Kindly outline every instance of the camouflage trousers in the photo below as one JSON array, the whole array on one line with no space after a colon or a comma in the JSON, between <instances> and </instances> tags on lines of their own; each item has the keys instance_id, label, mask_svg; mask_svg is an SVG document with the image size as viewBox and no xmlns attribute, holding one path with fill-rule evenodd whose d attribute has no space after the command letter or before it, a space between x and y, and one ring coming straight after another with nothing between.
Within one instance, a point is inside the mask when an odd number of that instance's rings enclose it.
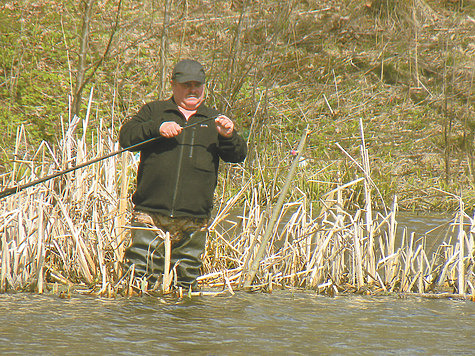
<instances>
[{"instance_id":1,"label":"camouflage trousers","mask_svg":"<svg viewBox=\"0 0 475 356\"><path fill-rule=\"evenodd\" d=\"M202 260L201 256L205 248L207 232L208 220L203 218L184 217L178 218L172 218L159 214L134 210L131 223L131 243L125 253L125 264L127 268L134 266L136 276L145 278L151 283L155 283L164 272L165 258L164 238L168 232L171 243L171 254L170 265L176 272L177 285L186 289L191 288L196 289L196 279L201 273Z\"/></svg>"}]
</instances>

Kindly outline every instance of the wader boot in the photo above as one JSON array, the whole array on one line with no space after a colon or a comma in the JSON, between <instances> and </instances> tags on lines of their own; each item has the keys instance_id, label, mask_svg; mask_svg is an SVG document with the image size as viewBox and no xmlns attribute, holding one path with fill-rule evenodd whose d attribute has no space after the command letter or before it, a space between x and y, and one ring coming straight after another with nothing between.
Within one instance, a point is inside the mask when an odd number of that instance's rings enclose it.
<instances>
[{"instance_id":1,"label":"wader boot","mask_svg":"<svg viewBox=\"0 0 475 356\"><path fill-rule=\"evenodd\" d=\"M164 272L165 254L164 241L156 232L150 229L150 225L135 221L133 221L131 225L138 228L132 228L132 244L126 249L125 256L125 263L128 269L133 264L135 264L135 276L146 278L149 282L151 287ZM206 242L207 231L202 229L201 230L181 231L179 239L172 240L170 266L170 271L175 267L178 287L179 286L186 290L190 288L197 289L197 283L196 278L201 275L201 268L202 264L201 255L204 251Z\"/></svg>"}]
</instances>

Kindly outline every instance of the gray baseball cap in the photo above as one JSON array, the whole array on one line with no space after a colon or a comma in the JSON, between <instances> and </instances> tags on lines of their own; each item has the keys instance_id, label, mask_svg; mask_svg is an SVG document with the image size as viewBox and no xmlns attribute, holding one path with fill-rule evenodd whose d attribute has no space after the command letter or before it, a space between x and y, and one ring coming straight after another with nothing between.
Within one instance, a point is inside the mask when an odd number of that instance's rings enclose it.
<instances>
[{"instance_id":1,"label":"gray baseball cap","mask_svg":"<svg viewBox=\"0 0 475 356\"><path fill-rule=\"evenodd\" d=\"M172 73L172 80L173 80L179 83L183 83L191 81L195 81L201 83L205 83L205 72L203 67L198 61L187 59L185 59L178 62L175 66Z\"/></svg>"}]
</instances>

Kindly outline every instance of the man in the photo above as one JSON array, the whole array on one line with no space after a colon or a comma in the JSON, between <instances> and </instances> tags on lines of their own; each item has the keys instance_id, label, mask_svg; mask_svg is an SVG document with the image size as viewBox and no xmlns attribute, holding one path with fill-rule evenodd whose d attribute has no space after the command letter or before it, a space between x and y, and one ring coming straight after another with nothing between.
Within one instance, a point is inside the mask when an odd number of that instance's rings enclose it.
<instances>
[{"instance_id":1,"label":"man","mask_svg":"<svg viewBox=\"0 0 475 356\"><path fill-rule=\"evenodd\" d=\"M196 278L200 275L201 257L205 247L208 223L213 205L213 196L217 181L219 159L229 162L241 162L246 158L247 148L245 142L236 131L231 120L217 111L204 105L205 79L205 72L201 64L193 60L186 59L177 63L172 73L171 83L173 96L165 101L153 101L143 106L135 116L121 127L119 140L122 147L128 147L158 136L158 139L134 149L140 151L140 161L137 174L137 186L132 198L134 205L131 234L132 241L125 254L126 266L135 265L136 276L147 278L151 283L155 283L164 270L164 259L165 253L163 239L164 233L169 233L172 246L170 267L175 269L177 285L186 289L197 287Z\"/></svg>"}]
</instances>

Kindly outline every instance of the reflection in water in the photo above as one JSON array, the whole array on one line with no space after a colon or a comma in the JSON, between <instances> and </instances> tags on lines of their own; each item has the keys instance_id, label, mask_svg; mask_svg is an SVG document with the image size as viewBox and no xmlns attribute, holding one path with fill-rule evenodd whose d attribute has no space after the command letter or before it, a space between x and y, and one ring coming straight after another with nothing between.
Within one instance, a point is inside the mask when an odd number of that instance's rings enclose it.
<instances>
[{"instance_id":1,"label":"reflection in water","mask_svg":"<svg viewBox=\"0 0 475 356\"><path fill-rule=\"evenodd\" d=\"M221 355L248 354L345 354L350 352L388 354L473 354L472 348L475 343L475 302L450 300L402 299L391 297L369 297L351 296L332 298L319 296L311 292L276 291L272 294L252 294L240 292L231 297L203 297L166 304L154 297L109 300L77 296L65 301L56 297L22 294L0 295L0 353L113 354L168 354L183 353Z\"/></svg>"}]
</instances>

